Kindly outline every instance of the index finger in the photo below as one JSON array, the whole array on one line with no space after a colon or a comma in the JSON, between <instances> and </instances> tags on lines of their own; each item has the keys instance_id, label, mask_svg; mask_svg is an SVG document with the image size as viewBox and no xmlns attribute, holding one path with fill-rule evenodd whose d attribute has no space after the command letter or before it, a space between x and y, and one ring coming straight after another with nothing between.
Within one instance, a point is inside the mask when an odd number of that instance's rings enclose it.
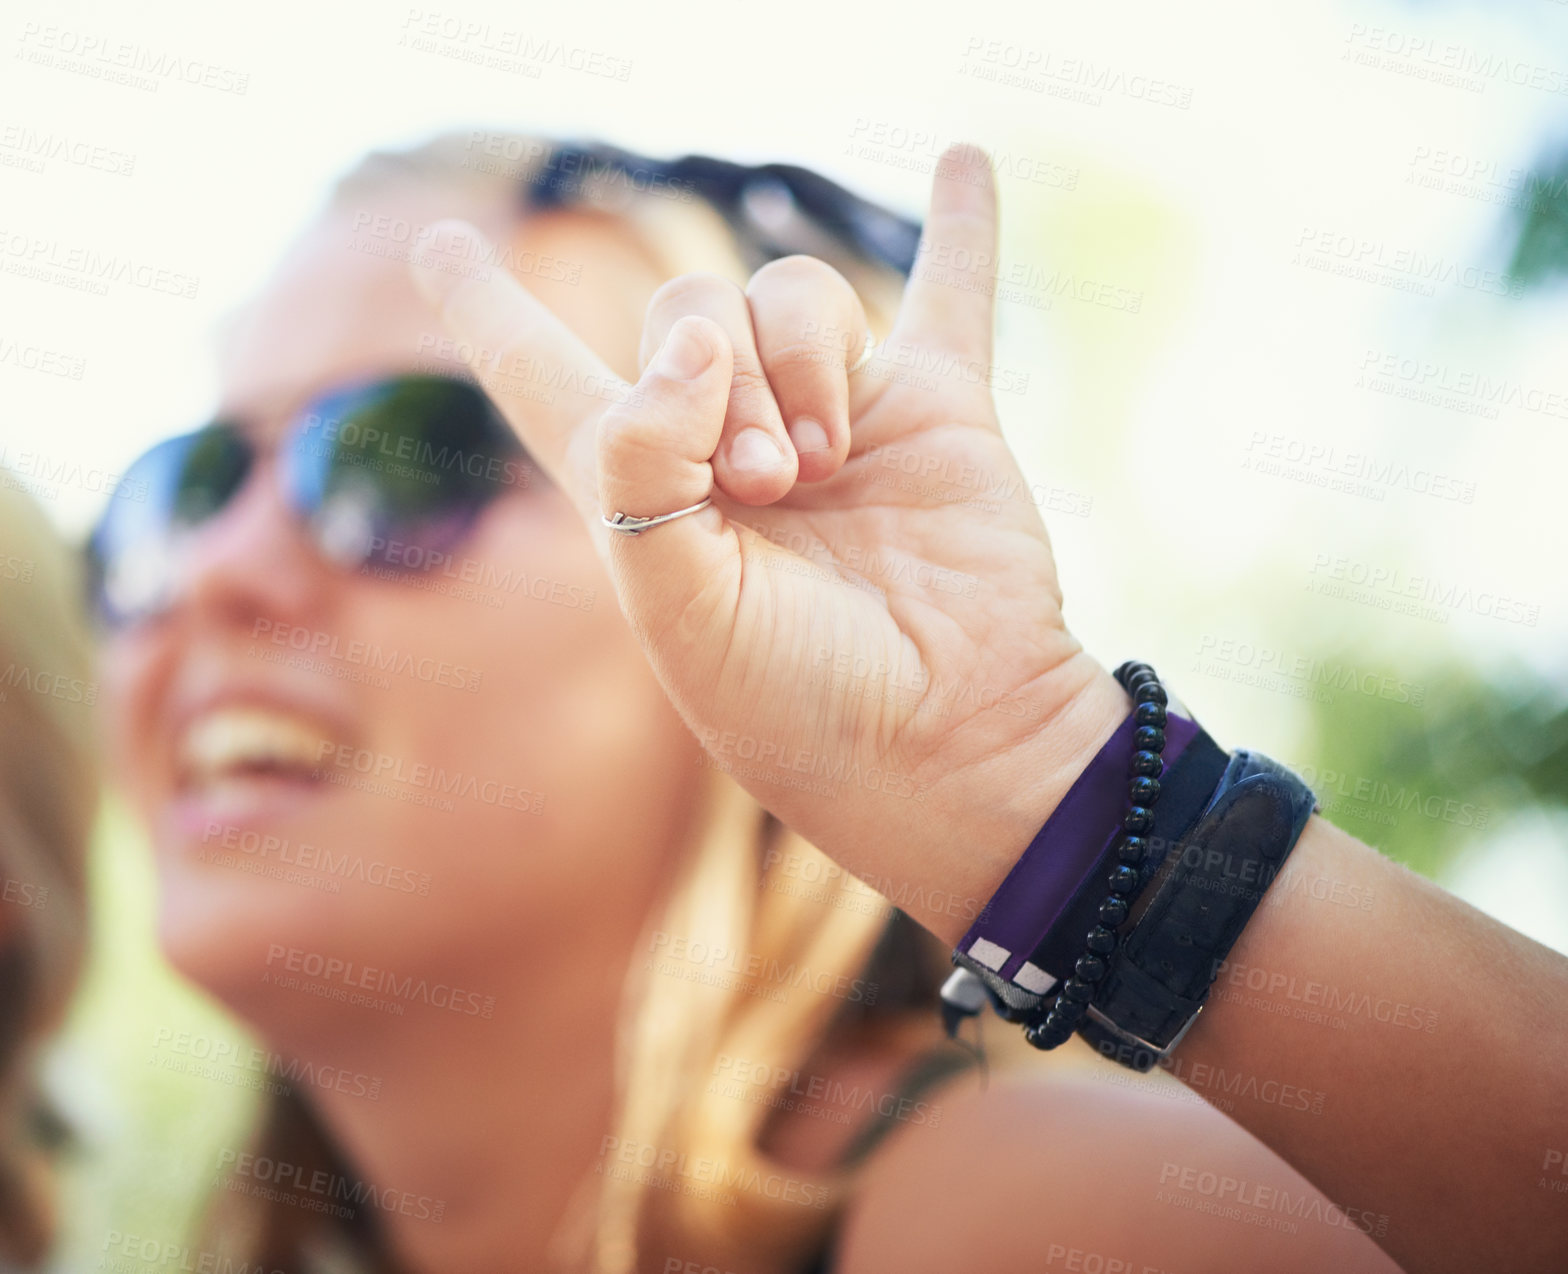
<instances>
[{"instance_id":1,"label":"index finger","mask_svg":"<svg viewBox=\"0 0 1568 1274\"><path fill-rule=\"evenodd\" d=\"M495 249L478 229L461 220L447 220L431 226L431 249L411 259L410 270L416 289L437 311L446 329L459 341L471 370L536 460L580 509L598 513L594 464L594 426L609 404L629 398L633 390L499 263Z\"/></svg>"},{"instance_id":2,"label":"index finger","mask_svg":"<svg viewBox=\"0 0 1568 1274\"><path fill-rule=\"evenodd\" d=\"M961 144L949 147L937 162L928 214L890 343L941 351L989 365L992 354L997 238L997 201L989 157L976 146Z\"/></svg>"}]
</instances>

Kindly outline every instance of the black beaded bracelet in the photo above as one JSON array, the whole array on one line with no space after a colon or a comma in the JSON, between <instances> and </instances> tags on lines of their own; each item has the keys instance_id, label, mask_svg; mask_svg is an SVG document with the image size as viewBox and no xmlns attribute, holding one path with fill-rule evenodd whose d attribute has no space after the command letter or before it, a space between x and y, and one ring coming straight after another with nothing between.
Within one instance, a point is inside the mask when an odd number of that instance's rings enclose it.
<instances>
[{"instance_id":1,"label":"black beaded bracelet","mask_svg":"<svg viewBox=\"0 0 1568 1274\"><path fill-rule=\"evenodd\" d=\"M1130 661L1114 675L1135 706L1053 813L953 953L956 970L942 989L943 1020L950 1035L988 1002L1002 1019L1021 1024L1031 1045L1052 1050L1078 1032L1110 1059L1141 1071L1159 1063L1179 1043L1201 1010L1217 971L1316 808L1312 791L1287 769L1252 751L1224 752L1168 693L1151 667ZM1113 833L1093 833L1111 823L1119 803L1116 755L1131 745L1126 808ZM1210 877L1236 862L1256 871L1250 887L1238 890ZM1060 871L1050 852L1059 846L1079 853ZM1159 882L1141 916L1133 913L1144 890ZM1155 836L1155 805L1165 836Z\"/></svg>"},{"instance_id":2,"label":"black beaded bracelet","mask_svg":"<svg viewBox=\"0 0 1568 1274\"><path fill-rule=\"evenodd\" d=\"M1078 1029L1118 947L1117 931L1149 879L1144 867L1155 828L1155 807L1160 799L1168 695L1153 668L1131 660L1116 669L1114 676L1134 701L1134 750L1129 766L1129 802L1116 848L1119 865L1109 874L1109 894L1099 905L1098 920L1085 937L1083 952L1074 963L1074 975L1061 984L1053 1002L1042 1018L1026 1027L1025 1038L1037 1048L1051 1051L1067 1041Z\"/></svg>"}]
</instances>

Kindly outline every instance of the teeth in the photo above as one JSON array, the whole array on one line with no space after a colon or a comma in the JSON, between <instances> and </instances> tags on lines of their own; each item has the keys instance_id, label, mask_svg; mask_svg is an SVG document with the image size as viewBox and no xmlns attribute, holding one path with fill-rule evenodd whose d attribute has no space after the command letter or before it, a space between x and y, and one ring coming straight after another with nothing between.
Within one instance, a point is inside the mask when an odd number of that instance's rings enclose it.
<instances>
[{"instance_id":1,"label":"teeth","mask_svg":"<svg viewBox=\"0 0 1568 1274\"><path fill-rule=\"evenodd\" d=\"M260 769L308 772L315 768L330 742L319 727L293 714L254 706L215 709L199 717L187 728L182 742L180 760L187 775L198 780L211 780L227 774Z\"/></svg>"}]
</instances>

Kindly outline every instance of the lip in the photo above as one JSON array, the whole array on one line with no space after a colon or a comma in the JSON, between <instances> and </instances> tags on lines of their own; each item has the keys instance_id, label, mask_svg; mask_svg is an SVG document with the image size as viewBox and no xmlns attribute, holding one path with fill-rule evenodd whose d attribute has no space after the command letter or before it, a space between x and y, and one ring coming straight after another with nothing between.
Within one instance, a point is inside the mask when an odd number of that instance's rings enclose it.
<instances>
[{"instance_id":1,"label":"lip","mask_svg":"<svg viewBox=\"0 0 1568 1274\"><path fill-rule=\"evenodd\" d=\"M216 675L194 677L186 688L176 691L162 743L172 779L171 794L158 818L162 839L185 844L199 843L214 823L246 833L272 827L310 806L343 794L346 789L324 781L306 782L285 778L249 778L239 785L216 784L194 787L184 778L178 753L186 732L197 718L216 709L248 707L273 710L303 718L336 743L354 744L357 733L349 723L349 714L334 698L300 689L281 682Z\"/></svg>"}]
</instances>

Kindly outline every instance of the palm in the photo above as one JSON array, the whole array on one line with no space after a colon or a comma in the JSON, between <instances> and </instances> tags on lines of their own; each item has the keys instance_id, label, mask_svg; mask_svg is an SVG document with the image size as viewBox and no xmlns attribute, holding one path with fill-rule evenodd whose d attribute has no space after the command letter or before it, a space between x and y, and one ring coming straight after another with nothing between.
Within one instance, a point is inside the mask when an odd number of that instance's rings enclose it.
<instances>
[{"instance_id":1,"label":"palm","mask_svg":"<svg viewBox=\"0 0 1568 1274\"><path fill-rule=\"evenodd\" d=\"M590 399L543 411L486 367L475 368L529 447L570 493L606 551L620 602L661 682L717 766L729 770L767 806L855 872L882 881L897 862L939 861L955 827L930 816L935 805L962 812L961 829L995 866L1015 858L1038 810L1017 795L1066 754L1056 742L1041 751L1042 726L1068 711L1085 680L1062 620L1055 570L1044 526L1001 434L985 378L971 374L991 359L990 273L995 257L995 204L986 161L954 153L954 170L938 173L923 242L975 263L962 287L949 286L916 267L885 350L919 355L918 366L942 368L934 386L890 378L896 358L835 384L849 393L849 455L833 476L744 503L719 496L714 508L635 537L609 536L599 524L600 507L639 513L681 509L715 491L717 452L737 377L724 331L713 324L706 370L646 372L637 392L648 400L609 409ZM609 371L516 283L503 275L484 283L431 272L419 276L454 332L476 348L501 348L603 379Z\"/></svg>"},{"instance_id":2,"label":"palm","mask_svg":"<svg viewBox=\"0 0 1568 1274\"><path fill-rule=\"evenodd\" d=\"M655 658L666 684L711 754L780 815L819 841L831 839L812 812L826 789L875 787L881 796L924 796L931 788L1015 743L1054 707L1049 677L1074 647L1062 626L1055 568L1044 526L997 426L989 392L962 385L934 392L894 386L854 419L851 456L842 470L824 484L796 487L779 503L760 510L726 506L732 537L727 596L695 642L671 658ZM891 803L896 823L917 815L918 800ZM814 780L801 795L800 776Z\"/></svg>"}]
</instances>

